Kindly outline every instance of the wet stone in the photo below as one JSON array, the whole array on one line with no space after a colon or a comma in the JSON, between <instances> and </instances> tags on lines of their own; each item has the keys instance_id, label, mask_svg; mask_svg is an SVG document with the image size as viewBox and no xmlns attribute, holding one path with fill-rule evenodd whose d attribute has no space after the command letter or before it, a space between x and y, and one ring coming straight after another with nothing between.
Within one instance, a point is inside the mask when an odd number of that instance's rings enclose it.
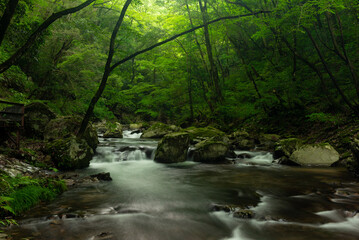
<instances>
[{"instance_id":1,"label":"wet stone","mask_svg":"<svg viewBox=\"0 0 359 240\"><path fill-rule=\"evenodd\" d=\"M108 232L103 232L101 233L96 236L95 236L94 240L109 240L114 239L114 237L112 233Z\"/></svg>"},{"instance_id":2,"label":"wet stone","mask_svg":"<svg viewBox=\"0 0 359 240\"><path fill-rule=\"evenodd\" d=\"M240 210L235 210L233 214L233 217L238 218L249 219L254 217L254 212L250 210L246 209L238 209Z\"/></svg>"},{"instance_id":3,"label":"wet stone","mask_svg":"<svg viewBox=\"0 0 359 240\"><path fill-rule=\"evenodd\" d=\"M96 174L90 176L93 178L96 178L101 181L112 181L112 179L109 172L106 173L104 172L100 173Z\"/></svg>"}]
</instances>

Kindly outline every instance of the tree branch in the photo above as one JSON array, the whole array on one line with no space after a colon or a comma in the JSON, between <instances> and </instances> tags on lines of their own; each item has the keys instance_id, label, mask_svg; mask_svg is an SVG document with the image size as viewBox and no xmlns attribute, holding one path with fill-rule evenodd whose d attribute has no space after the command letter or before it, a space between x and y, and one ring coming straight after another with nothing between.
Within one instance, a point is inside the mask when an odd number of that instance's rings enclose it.
<instances>
[{"instance_id":1,"label":"tree branch","mask_svg":"<svg viewBox=\"0 0 359 240\"><path fill-rule=\"evenodd\" d=\"M58 19L64 16L69 14L74 13L84 8L96 0L87 0L87 1L77 6L72 8L66 9L62 11L54 13L41 24L30 36L27 40L25 44L19 49L7 60L0 65L0 73L3 73L18 61L32 45L42 32L54 22Z\"/></svg>"},{"instance_id":2,"label":"tree branch","mask_svg":"<svg viewBox=\"0 0 359 240\"><path fill-rule=\"evenodd\" d=\"M130 56L126 57L112 65L111 70L112 71L117 67L122 64L135 57L139 55L149 51L155 48L174 40L179 37L195 31L204 27L205 26L204 24L190 29L181 33L175 35L163 41L157 43L147 48L134 53ZM253 13L240 15L223 17L212 20L207 23L209 25L220 21L232 19L237 19L243 17L251 16L256 15L263 13L271 13L271 11L260 11Z\"/></svg>"}]
</instances>

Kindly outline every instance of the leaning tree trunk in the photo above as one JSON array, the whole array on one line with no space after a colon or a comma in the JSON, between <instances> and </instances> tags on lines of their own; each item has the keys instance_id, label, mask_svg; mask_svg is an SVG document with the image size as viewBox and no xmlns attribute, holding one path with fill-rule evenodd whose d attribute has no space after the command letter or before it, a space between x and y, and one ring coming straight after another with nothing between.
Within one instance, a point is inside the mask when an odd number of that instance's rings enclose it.
<instances>
[{"instance_id":1,"label":"leaning tree trunk","mask_svg":"<svg viewBox=\"0 0 359 240\"><path fill-rule=\"evenodd\" d=\"M4 72L17 62L26 52L33 44L43 31L47 29L50 25L58 19L64 16L69 14L74 13L84 8L96 0L87 0L87 1L75 7L67 9L64 10L56 13L54 13L48 18L32 33L23 46L19 49L7 60L1 64L0 65L0 73Z\"/></svg>"},{"instance_id":2,"label":"leaning tree trunk","mask_svg":"<svg viewBox=\"0 0 359 240\"><path fill-rule=\"evenodd\" d=\"M199 26L195 27L188 30L175 35L169 38L144 49L136 52L126 57L115 63L110 67L114 52L113 50L109 52L109 54L106 65L104 74L101 81L100 86L95 95L92 99L81 124L80 130L77 134L77 137L82 137L87 126L91 116L92 116L95 105L101 96L104 90L109 76L112 71L119 66L124 63L134 58L139 55L147 52L155 48L177 39L179 37L195 31L204 27L204 24ZM251 16L264 13L267 11L260 11L255 13L239 15L223 17L212 20L207 23L212 24L223 20L232 19L237 19L242 17ZM119 29L114 29L113 34L113 40ZM127 0L126 4L132 0ZM124 8L121 13L122 14Z\"/></svg>"},{"instance_id":3,"label":"leaning tree trunk","mask_svg":"<svg viewBox=\"0 0 359 240\"><path fill-rule=\"evenodd\" d=\"M16 7L18 4L19 0L9 0L9 1L6 8L4 13L0 21L0 47L1 45L3 40L7 29L10 24L12 18L15 12Z\"/></svg>"},{"instance_id":4,"label":"leaning tree trunk","mask_svg":"<svg viewBox=\"0 0 359 240\"><path fill-rule=\"evenodd\" d=\"M115 50L115 41L120 27L123 21L126 12L132 0L127 0L122 8L120 16L115 26L111 37L108 56L104 72L99 88L96 93L92 99L84 117L77 135L80 139L83 135L86 129L91 116L92 116L94 108L97 102L101 96L104 90L109 76L112 70L111 69L111 65Z\"/></svg>"}]
</instances>

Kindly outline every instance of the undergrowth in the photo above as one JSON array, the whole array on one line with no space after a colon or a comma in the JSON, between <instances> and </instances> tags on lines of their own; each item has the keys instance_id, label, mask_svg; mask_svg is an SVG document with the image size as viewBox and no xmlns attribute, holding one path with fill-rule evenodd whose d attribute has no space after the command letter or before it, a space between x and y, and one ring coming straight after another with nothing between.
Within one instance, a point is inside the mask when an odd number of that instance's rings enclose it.
<instances>
[{"instance_id":1,"label":"undergrowth","mask_svg":"<svg viewBox=\"0 0 359 240\"><path fill-rule=\"evenodd\" d=\"M34 178L27 176L23 176L11 177L5 174L0 174L0 225L7 225L16 223L13 220L8 218L9 217L15 216L29 209L35 205L42 201L49 201L53 200L56 196L66 190L66 186L64 182L59 180L52 179L46 178Z\"/></svg>"}]
</instances>

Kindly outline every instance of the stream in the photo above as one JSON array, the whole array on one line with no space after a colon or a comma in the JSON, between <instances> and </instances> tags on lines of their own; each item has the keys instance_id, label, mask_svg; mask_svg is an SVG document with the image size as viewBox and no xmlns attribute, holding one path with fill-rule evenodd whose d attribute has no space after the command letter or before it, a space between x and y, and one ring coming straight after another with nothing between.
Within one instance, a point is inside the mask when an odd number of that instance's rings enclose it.
<instances>
[{"instance_id":1,"label":"stream","mask_svg":"<svg viewBox=\"0 0 359 240\"><path fill-rule=\"evenodd\" d=\"M76 172L85 175L109 171L114 181L84 184L65 192L52 204L38 206L25 214L19 222L19 226L15 226L7 231L16 239L26 239L75 240L81 239L96 240L102 239L137 240L291 240L303 239L350 240L359 239L359 194L359 185L344 169L332 168L306 168L283 166L272 163L272 154L264 152L252 152L236 151L237 154L246 153L252 156L247 159L238 159L235 165L213 165L196 163L191 161L175 164L160 164L153 161L157 141L139 138L141 134L131 134L126 130L123 139L109 139L99 138L100 144L89 168ZM216 204L238 206L252 210L256 214L250 219L234 218L233 214L222 211L212 212L211 208ZM67 217L59 217L60 213Z\"/></svg>"}]
</instances>

